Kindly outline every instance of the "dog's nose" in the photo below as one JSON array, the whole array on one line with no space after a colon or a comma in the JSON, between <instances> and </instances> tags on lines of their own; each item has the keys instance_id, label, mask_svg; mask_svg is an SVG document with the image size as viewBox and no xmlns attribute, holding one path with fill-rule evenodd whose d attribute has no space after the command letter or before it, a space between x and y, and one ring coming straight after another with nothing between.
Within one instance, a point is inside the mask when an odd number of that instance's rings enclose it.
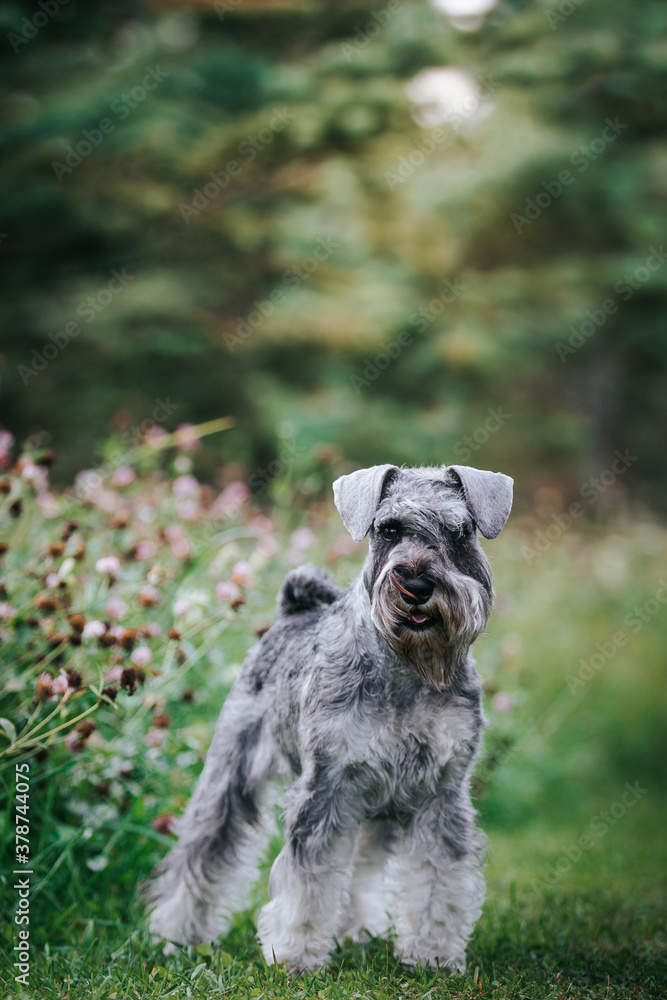
<instances>
[{"instance_id":1,"label":"dog's nose","mask_svg":"<svg viewBox=\"0 0 667 1000\"><path fill-rule=\"evenodd\" d=\"M401 592L408 603L412 603L417 605L425 603L432 595L434 588L434 583L426 577L415 577L409 568L399 566L394 568L394 578Z\"/></svg>"}]
</instances>

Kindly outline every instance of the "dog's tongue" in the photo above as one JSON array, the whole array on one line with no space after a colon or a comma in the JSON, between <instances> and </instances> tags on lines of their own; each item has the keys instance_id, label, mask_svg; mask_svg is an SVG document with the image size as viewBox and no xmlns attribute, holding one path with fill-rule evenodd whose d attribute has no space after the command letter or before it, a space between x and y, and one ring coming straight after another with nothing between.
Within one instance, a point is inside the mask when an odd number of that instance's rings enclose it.
<instances>
[{"instance_id":1,"label":"dog's tongue","mask_svg":"<svg viewBox=\"0 0 667 1000\"><path fill-rule=\"evenodd\" d=\"M412 621L418 624L422 624L428 620L428 615L421 613L411 613L410 617Z\"/></svg>"}]
</instances>

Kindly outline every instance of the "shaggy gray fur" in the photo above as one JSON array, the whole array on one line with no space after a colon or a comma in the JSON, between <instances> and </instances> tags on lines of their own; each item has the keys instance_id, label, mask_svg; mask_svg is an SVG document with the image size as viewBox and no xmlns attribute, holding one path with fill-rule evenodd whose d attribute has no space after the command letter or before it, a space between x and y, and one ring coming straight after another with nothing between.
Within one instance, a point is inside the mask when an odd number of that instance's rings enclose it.
<instances>
[{"instance_id":1,"label":"shaggy gray fur","mask_svg":"<svg viewBox=\"0 0 667 1000\"><path fill-rule=\"evenodd\" d=\"M480 683L469 649L486 625L493 601L489 565L475 538L475 526L493 538L510 514L511 479L462 467L407 469L381 465L337 480L334 500L349 531L360 540L370 529L370 549L360 577L344 592L311 565L288 573L278 597L278 621L251 651L221 713L207 761L181 825L180 840L158 868L149 887L152 931L173 943L197 943L223 934L234 912L246 905L270 823L270 785L281 775L293 781L283 801L287 838L270 874L270 901L259 914L258 930L266 961L285 962L291 970L314 969L325 963L335 940L395 930L397 950L405 962L463 970L466 944L483 903L482 844L469 794L469 781L483 726Z\"/></svg>"}]
</instances>

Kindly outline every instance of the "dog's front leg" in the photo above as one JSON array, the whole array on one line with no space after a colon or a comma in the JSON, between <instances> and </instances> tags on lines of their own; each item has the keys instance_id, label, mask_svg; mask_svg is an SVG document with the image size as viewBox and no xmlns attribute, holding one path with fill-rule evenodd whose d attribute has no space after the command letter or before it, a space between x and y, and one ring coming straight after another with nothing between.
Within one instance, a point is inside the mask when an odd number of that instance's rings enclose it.
<instances>
[{"instance_id":1,"label":"dog's front leg","mask_svg":"<svg viewBox=\"0 0 667 1000\"><path fill-rule=\"evenodd\" d=\"M395 922L397 934L396 952L406 964L419 964L441 968L445 971L465 971L466 944L481 913L485 890L482 868L483 838L474 823L474 813L467 794L462 792L443 801L432 801L426 809L416 817L390 861L390 875L396 899Z\"/></svg>"},{"instance_id":2,"label":"dog's front leg","mask_svg":"<svg viewBox=\"0 0 667 1000\"><path fill-rule=\"evenodd\" d=\"M285 845L272 867L269 885L270 902L262 909L258 921L258 933L266 962L286 963L291 972L318 968L326 963L330 951L344 926L349 903L355 843L361 827L346 799L343 784L318 767L310 778L301 777L290 790L285 810L286 832Z\"/></svg>"}]
</instances>

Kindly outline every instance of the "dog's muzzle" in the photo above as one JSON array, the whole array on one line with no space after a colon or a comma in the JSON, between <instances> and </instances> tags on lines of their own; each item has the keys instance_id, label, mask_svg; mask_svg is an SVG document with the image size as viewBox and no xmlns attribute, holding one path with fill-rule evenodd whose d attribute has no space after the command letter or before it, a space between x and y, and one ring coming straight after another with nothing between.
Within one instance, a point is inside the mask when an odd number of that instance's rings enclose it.
<instances>
[{"instance_id":1,"label":"dog's muzzle","mask_svg":"<svg viewBox=\"0 0 667 1000\"><path fill-rule=\"evenodd\" d=\"M456 666L483 629L488 613L477 582L468 577L436 567L399 562L387 568L376 584L372 598L373 621L387 643L407 668L439 689L449 683Z\"/></svg>"}]
</instances>

